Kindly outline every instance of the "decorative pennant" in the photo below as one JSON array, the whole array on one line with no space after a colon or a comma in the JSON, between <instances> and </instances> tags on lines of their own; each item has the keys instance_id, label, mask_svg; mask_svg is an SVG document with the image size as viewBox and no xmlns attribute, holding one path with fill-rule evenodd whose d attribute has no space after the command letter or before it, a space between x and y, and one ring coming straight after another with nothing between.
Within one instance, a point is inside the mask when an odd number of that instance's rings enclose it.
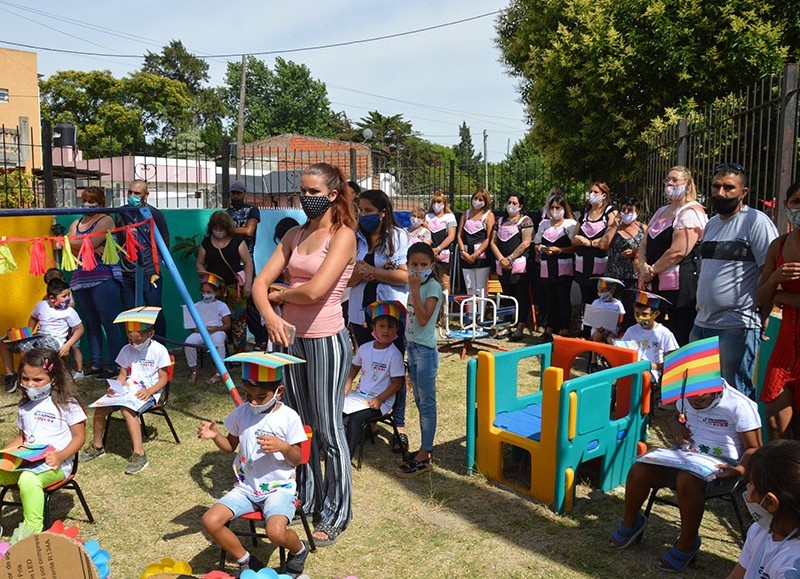
<instances>
[{"instance_id":1,"label":"decorative pennant","mask_svg":"<svg viewBox=\"0 0 800 579\"><path fill-rule=\"evenodd\" d=\"M3 274L12 272L17 268L17 264L12 254L10 249L5 241L4 237L0 242L0 274Z\"/></svg>"},{"instance_id":2,"label":"decorative pennant","mask_svg":"<svg viewBox=\"0 0 800 579\"><path fill-rule=\"evenodd\" d=\"M105 244L103 253L101 258L103 263L109 265L114 265L119 263L119 252L121 249L114 238L112 234L111 230L107 230L105 236Z\"/></svg>"},{"instance_id":3,"label":"decorative pennant","mask_svg":"<svg viewBox=\"0 0 800 579\"><path fill-rule=\"evenodd\" d=\"M134 262L138 259L138 250L143 247L137 238L137 233L133 227L129 227L125 229L125 234L124 251L126 260Z\"/></svg>"},{"instance_id":4,"label":"decorative pennant","mask_svg":"<svg viewBox=\"0 0 800 579\"><path fill-rule=\"evenodd\" d=\"M72 252L69 238L66 234L63 239L63 248L61 258L61 264L60 269L64 271L75 271L78 266L77 262Z\"/></svg>"},{"instance_id":5,"label":"decorative pennant","mask_svg":"<svg viewBox=\"0 0 800 579\"><path fill-rule=\"evenodd\" d=\"M82 244L79 251L78 258L80 260L83 271L93 271L97 266L97 261L95 255L95 249L90 237L88 236L84 236Z\"/></svg>"},{"instance_id":6,"label":"decorative pennant","mask_svg":"<svg viewBox=\"0 0 800 579\"><path fill-rule=\"evenodd\" d=\"M36 277L43 276L48 268L48 259L43 238L37 237L32 240L30 256L30 264L29 273Z\"/></svg>"}]
</instances>

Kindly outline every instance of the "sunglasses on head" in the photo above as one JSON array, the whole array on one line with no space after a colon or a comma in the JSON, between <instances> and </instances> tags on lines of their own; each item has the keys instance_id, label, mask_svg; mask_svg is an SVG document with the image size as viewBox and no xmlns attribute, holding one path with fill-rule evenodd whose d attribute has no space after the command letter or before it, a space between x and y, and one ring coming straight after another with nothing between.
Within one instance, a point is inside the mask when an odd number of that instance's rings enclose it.
<instances>
[{"instance_id":1,"label":"sunglasses on head","mask_svg":"<svg viewBox=\"0 0 800 579\"><path fill-rule=\"evenodd\" d=\"M743 174L746 173L745 168L741 165L737 163L723 163L716 166L714 170L714 175L722 173L726 174L729 173Z\"/></svg>"}]
</instances>

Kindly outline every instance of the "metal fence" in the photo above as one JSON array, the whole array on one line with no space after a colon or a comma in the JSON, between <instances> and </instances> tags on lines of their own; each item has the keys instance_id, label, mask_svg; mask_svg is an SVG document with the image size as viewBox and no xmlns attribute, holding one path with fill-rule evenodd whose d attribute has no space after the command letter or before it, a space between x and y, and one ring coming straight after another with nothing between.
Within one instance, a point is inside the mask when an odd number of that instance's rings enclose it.
<instances>
[{"instance_id":1,"label":"metal fence","mask_svg":"<svg viewBox=\"0 0 800 579\"><path fill-rule=\"evenodd\" d=\"M664 204L662 182L671 166L682 165L691 169L702 202L707 201L714 169L719 163L732 162L742 164L748 176L750 191L745 203L765 212L777 222L781 230L786 229L782 209L785 192L798 175L797 137L800 130L798 108L798 68L796 64L788 64L780 75L766 77L738 93L719 100L688 119L681 119L650 139L641 151L642 173L629 184L633 193L643 199L644 213L650 215L658 207Z\"/></svg>"}]
</instances>

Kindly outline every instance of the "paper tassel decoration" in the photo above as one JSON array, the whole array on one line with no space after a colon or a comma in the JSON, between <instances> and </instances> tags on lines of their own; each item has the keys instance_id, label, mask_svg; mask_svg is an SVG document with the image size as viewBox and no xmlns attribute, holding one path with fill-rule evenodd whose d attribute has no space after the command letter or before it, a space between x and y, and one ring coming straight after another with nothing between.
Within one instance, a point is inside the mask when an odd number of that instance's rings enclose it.
<instances>
[{"instance_id":1,"label":"paper tassel decoration","mask_svg":"<svg viewBox=\"0 0 800 579\"><path fill-rule=\"evenodd\" d=\"M142 247L141 243L137 240L137 231L132 227L128 227L124 229L126 238L124 245L125 258L129 261L134 262L138 259L138 249Z\"/></svg>"},{"instance_id":2,"label":"paper tassel decoration","mask_svg":"<svg viewBox=\"0 0 800 579\"><path fill-rule=\"evenodd\" d=\"M160 275L160 267L158 255L158 247L156 243L155 237L156 231L156 226L154 220L150 218L149 222L150 236L150 240L152 251L152 255L155 269L156 273Z\"/></svg>"},{"instance_id":3,"label":"paper tassel decoration","mask_svg":"<svg viewBox=\"0 0 800 579\"><path fill-rule=\"evenodd\" d=\"M47 257L45 245L43 239L38 237L33 239L31 249L29 273L36 277L43 276L47 269Z\"/></svg>"},{"instance_id":4,"label":"paper tassel decoration","mask_svg":"<svg viewBox=\"0 0 800 579\"><path fill-rule=\"evenodd\" d=\"M0 274L10 273L17 268L17 264L8 245L4 241L0 241Z\"/></svg>"},{"instance_id":5,"label":"paper tassel decoration","mask_svg":"<svg viewBox=\"0 0 800 579\"><path fill-rule=\"evenodd\" d=\"M120 248L110 230L107 230L105 237L105 244L103 253L101 258L103 263L109 265L116 265L119 261L119 256L118 252Z\"/></svg>"},{"instance_id":6,"label":"paper tassel decoration","mask_svg":"<svg viewBox=\"0 0 800 579\"><path fill-rule=\"evenodd\" d=\"M60 269L64 271L75 271L77 268L77 263L71 249L69 238L65 235L63 239L63 248L61 258L61 264Z\"/></svg>"},{"instance_id":7,"label":"paper tassel decoration","mask_svg":"<svg viewBox=\"0 0 800 579\"><path fill-rule=\"evenodd\" d=\"M89 271L94 270L97 266L97 261L95 255L95 249L92 243L90 236L84 236L82 244L79 251L78 258L80 260L83 271Z\"/></svg>"}]
</instances>

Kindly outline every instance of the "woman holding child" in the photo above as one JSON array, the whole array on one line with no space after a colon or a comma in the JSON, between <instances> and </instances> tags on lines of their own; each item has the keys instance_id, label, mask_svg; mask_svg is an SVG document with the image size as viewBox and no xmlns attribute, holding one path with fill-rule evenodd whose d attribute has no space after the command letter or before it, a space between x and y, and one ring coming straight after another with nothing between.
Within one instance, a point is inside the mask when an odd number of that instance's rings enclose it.
<instances>
[{"instance_id":1,"label":"woman holding child","mask_svg":"<svg viewBox=\"0 0 800 579\"><path fill-rule=\"evenodd\" d=\"M352 359L352 348L340 305L342 293L353 271L356 252L355 225L351 191L340 169L326 163L318 163L306 168L301 178L301 205L308 220L303 226L292 228L283 238L254 283L254 300L265 321L270 338L274 344L288 348L288 353L306 360L305 364L292 365L286 370L287 402L314 431L309 467L298 482L304 510L310 513L319 512L321 518L313 535L318 546L333 544L352 518L351 467L343 420L344 390ZM288 268L290 287L268 293L270 286ZM324 478L320 463L320 453L326 452ZM275 313L272 304L282 306L282 317Z\"/></svg>"}]
</instances>

